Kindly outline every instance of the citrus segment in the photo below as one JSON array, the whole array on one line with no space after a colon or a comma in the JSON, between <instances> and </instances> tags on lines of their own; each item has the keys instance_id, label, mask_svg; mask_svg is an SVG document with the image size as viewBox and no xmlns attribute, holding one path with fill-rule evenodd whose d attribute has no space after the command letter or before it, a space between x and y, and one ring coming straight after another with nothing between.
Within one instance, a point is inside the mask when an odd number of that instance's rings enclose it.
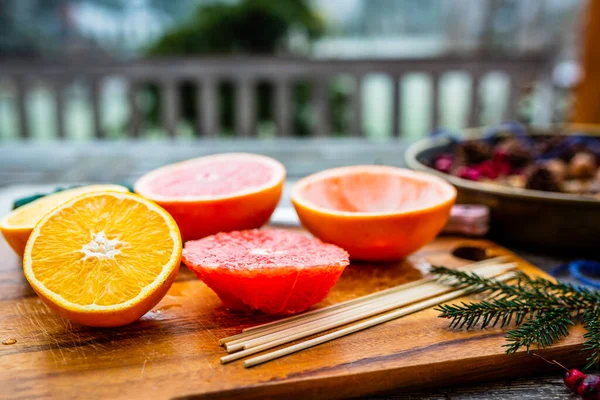
<instances>
[{"instance_id":1,"label":"citrus segment","mask_svg":"<svg viewBox=\"0 0 600 400\"><path fill-rule=\"evenodd\" d=\"M159 302L171 285L178 271L181 253L181 241L177 226L168 213L155 204L134 194L110 192L97 192L83 195L65 203L46 215L34 229L27 244L23 260L25 276L39 296L62 315L73 321L92 326L119 326L135 321Z\"/></svg>"},{"instance_id":2,"label":"citrus segment","mask_svg":"<svg viewBox=\"0 0 600 400\"><path fill-rule=\"evenodd\" d=\"M22 257L28 239L34 227L41 219L47 213L62 203L75 197L86 193L102 191L107 191L128 192L128 188L118 185L107 185L91 185L77 188L69 189L45 196L32 202L15 209L0 221L0 230L8 243L17 254Z\"/></svg>"},{"instance_id":3,"label":"citrus segment","mask_svg":"<svg viewBox=\"0 0 600 400\"><path fill-rule=\"evenodd\" d=\"M321 240L338 245L348 251L351 258L372 261L383 261L400 259L417 250L435 238L447 222L451 209L456 197L456 189L441 179L428 174L398 168L382 166L354 166L328 170L312 175L297 182L292 189L292 202L304 227Z\"/></svg>"},{"instance_id":4,"label":"citrus segment","mask_svg":"<svg viewBox=\"0 0 600 400\"><path fill-rule=\"evenodd\" d=\"M183 251L183 262L202 280L214 290L229 309L246 311L254 309L270 314L291 314L303 311L325 298L348 264L348 255L343 249L308 237L300 233L274 229L250 230L216 234L200 240L187 242Z\"/></svg>"},{"instance_id":5,"label":"citrus segment","mask_svg":"<svg viewBox=\"0 0 600 400\"><path fill-rule=\"evenodd\" d=\"M220 232L257 228L265 224L275 209L281 196L285 174L285 169L282 164L271 158L259 155L240 153L228 153L202 157L162 167L143 176L135 183L135 191L144 197L154 200L168 211L178 223L184 240L197 239Z\"/></svg>"}]
</instances>

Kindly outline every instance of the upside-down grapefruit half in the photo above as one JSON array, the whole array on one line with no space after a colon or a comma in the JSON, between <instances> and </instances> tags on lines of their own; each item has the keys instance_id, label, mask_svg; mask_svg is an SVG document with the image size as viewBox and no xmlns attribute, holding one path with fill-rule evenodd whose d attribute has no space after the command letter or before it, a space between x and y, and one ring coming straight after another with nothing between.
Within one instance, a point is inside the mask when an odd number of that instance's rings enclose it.
<instances>
[{"instance_id":1,"label":"upside-down grapefruit half","mask_svg":"<svg viewBox=\"0 0 600 400\"><path fill-rule=\"evenodd\" d=\"M18 255L22 258L27 241L33 229L43 216L62 203L73 198L86 193L102 191L107 191L128 192L128 188L118 185L103 184L101 185L92 185L76 188L64 190L41 198L20 207L14 210L3 218L0 222L0 229L7 242Z\"/></svg>"},{"instance_id":2,"label":"upside-down grapefruit half","mask_svg":"<svg viewBox=\"0 0 600 400\"><path fill-rule=\"evenodd\" d=\"M143 176L135 184L135 192L158 203L170 213L178 224L184 241L196 239L220 232L258 228L266 223L275 209L280 199L286 174L284 166L274 159L260 155L241 153L227 153L202 157L162 167Z\"/></svg>"},{"instance_id":3,"label":"upside-down grapefruit half","mask_svg":"<svg viewBox=\"0 0 600 400\"><path fill-rule=\"evenodd\" d=\"M154 203L134 194L111 192L95 192L82 195L64 203L45 216L35 227L27 243L23 260L24 274L34 290L50 307L69 320L89 326L110 327L125 325L136 320L158 303L166 293L177 275L180 263L182 243L177 225L166 211Z\"/></svg>"},{"instance_id":4,"label":"upside-down grapefruit half","mask_svg":"<svg viewBox=\"0 0 600 400\"><path fill-rule=\"evenodd\" d=\"M352 259L371 261L387 261L400 259L414 252L435 238L447 222L456 197L456 189L443 180L432 175L399 168L383 166L353 166L327 170L307 177L297 182L292 189L291 199L303 226L317 237L326 242L335 244L347 250Z\"/></svg>"},{"instance_id":5,"label":"upside-down grapefruit half","mask_svg":"<svg viewBox=\"0 0 600 400\"><path fill-rule=\"evenodd\" d=\"M183 262L204 282L213 289L228 308L241 311L259 310L267 314L282 315L298 313L323 300L349 263L348 254L342 249L334 245L324 243L317 239L310 238L300 233L276 229L240 231L221 233L195 241L186 242L183 252Z\"/></svg>"}]
</instances>

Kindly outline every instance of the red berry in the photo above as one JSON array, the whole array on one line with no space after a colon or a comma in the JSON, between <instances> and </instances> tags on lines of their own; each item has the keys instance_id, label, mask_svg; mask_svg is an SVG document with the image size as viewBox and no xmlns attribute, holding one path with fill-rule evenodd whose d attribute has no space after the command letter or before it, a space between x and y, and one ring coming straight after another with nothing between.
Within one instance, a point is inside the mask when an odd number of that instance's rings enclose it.
<instances>
[{"instance_id":1,"label":"red berry","mask_svg":"<svg viewBox=\"0 0 600 400\"><path fill-rule=\"evenodd\" d=\"M586 376L584 373L576 369L571 369L567 371L564 377L564 382L567 387L574 393L576 393L579 386Z\"/></svg>"},{"instance_id":2,"label":"red berry","mask_svg":"<svg viewBox=\"0 0 600 400\"><path fill-rule=\"evenodd\" d=\"M595 399L600 391L600 376L596 375L586 375L579 385L577 389L577 394L579 394L584 400Z\"/></svg>"}]
</instances>

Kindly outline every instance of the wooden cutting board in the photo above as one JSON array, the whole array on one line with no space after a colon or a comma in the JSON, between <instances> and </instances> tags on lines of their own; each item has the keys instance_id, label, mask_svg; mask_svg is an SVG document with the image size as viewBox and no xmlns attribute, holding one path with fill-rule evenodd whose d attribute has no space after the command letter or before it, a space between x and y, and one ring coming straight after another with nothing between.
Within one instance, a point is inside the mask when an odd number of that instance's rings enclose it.
<instances>
[{"instance_id":1,"label":"wooden cutting board","mask_svg":"<svg viewBox=\"0 0 600 400\"><path fill-rule=\"evenodd\" d=\"M216 340L240 332L241 328L268 321L265 316L245 316L232 314L222 307L216 295L184 267L169 293L158 306L136 323L117 329L93 329L72 324L58 317L39 300L22 275L20 261L0 238L0 340L17 339L14 345L0 345L0 398L188 398L257 398L336 398L351 397L400 388L425 390L433 387L530 375L556 369L537 358L521 353L509 356L503 354L503 330L494 328L481 331L451 331L447 327L449 321L437 318L437 311L427 310L246 370L240 361L221 366L219 359L225 353ZM439 238L405 261L386 265L351 264L321 307L422 277L428 262L455 267L468 262L450 255L454 249L465 246L477 246L485 249L490 256L510 253L492 242L454 238ZM557 345L539 353L573 367L582 365L585 354L578 351L582 344L582 329L576 326L569 337ZM518 258L522 270L533 275L544 273Z\"/></svg>"}]
</instances>

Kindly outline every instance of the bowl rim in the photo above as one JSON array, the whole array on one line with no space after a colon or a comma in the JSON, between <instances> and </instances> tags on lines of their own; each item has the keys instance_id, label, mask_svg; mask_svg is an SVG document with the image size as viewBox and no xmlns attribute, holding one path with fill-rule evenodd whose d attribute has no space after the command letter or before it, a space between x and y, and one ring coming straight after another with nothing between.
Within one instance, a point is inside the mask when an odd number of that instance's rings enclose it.
<instances>
[{"instance_id":1,"label":"bowl rim","mask_svg":"<svg viewBox=\"0 0 600 400\"><path fill-rule=\"evenodd\" d=\"M440 172L418 161L418 156L424 151L447 145L450 141L449 139L428 137L411 144L406 150L404 159L408 167L415 170L433 174L446 180L458 188L471 190L499 196L531 200L547 200L552 202L573 203L580 205L591 205L596 206L600 205L600 199L583 197L579 195L508 187L489 183L472 181ZM566 134L557 134L556 130L573 132L578 131L587 135L600 137L600 125L582 124L557 124L548 126L525 125L526 127L536 129L532 136L552 134L566 136ZM462 130L468 140L478 139L483 131L491 126L483 126L481 127L469 128Z\"/></svg>"}]
</instances>

